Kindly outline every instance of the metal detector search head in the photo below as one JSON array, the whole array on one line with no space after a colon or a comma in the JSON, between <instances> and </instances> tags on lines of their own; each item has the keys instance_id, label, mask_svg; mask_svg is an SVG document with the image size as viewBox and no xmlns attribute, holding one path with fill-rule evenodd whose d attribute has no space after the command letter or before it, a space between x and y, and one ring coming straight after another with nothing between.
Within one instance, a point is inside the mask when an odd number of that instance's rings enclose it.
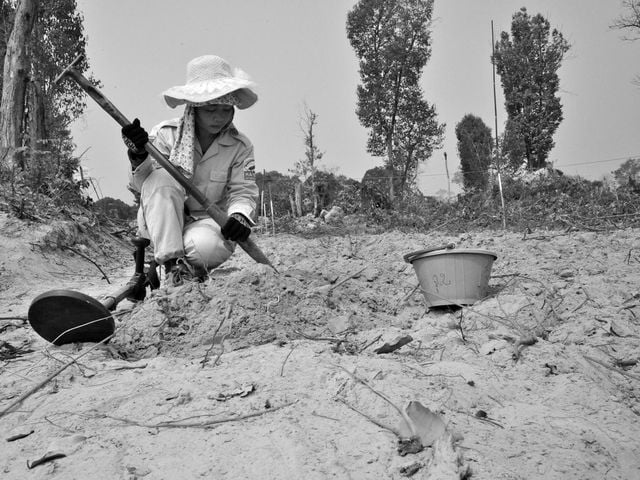
<instances>
[{"instance_id":1,"label":"metal detector search head","mask_svg":"<svg viewBox=\"0 0 640 480\"><path fill-rule=\"evenodd\" d=\"M137 237L131 240L136 248L134 253L135 265L135 273L128 283L111 295L107 296L102 302L82 293L70 290L53 290L42 293L32 301L28 313L28 320L34 330L43 338L56 345L78 342L103 342L115 333L115 320L110 312L114 310L120 301L126 298L142 301L145 296L145 287L149 284L144 268L144 256L145 248L151 243L148 239Z\"/></svg>"},{"instance_id":2,"label":"metal detector search head","mask_svg":"<svg viewBox=\"0 0 640 480\"><path fill-rule=\"evenodd\" d=\"M33 300L28 311L28 320L35 332L46 340L56 345L78 342L101 342L114 333L115 329L115 322L107 307L95 299L82 293L69 290L51 290L40 295Z\"/></svg>"}]
</instances>

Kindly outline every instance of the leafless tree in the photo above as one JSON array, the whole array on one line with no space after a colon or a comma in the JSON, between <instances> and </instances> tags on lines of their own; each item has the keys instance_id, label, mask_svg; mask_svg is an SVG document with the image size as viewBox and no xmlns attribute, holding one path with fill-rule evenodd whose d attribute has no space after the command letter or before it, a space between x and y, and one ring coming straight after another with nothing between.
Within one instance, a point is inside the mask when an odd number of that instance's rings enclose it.
<instances>
[{"instance_id":1,"label":"leafless tree","mask_svg":"<svg viewBox=\"0 0 640 480\"><path fill-rule=\"evenodd\" d=\"M300 127L304 136L305 150L305 158L295 163L294 173L299 175L304 179L310 179L313 203L313 214L317 217L320 213L320 208L316 182L316 173L318 170L318 163L323 155L317 146L315 133L314 129L317 124L318 119L318 115L314 112L305 104L304 111L300 120Z\"/></svg>"},{"instance_id":2,"label":"leafless tree","mask_svg":"<svg viewBox=\"0 0 640 480\"><path fill-rule=\"evenodd\" d=\"M616 19L611 27L612 28L622 30L627 33L623 38L629 41L640 40L640 0L623 0L622 3L625 12ZM635 85L640 86L640 75L636 75L633 81Z\"/></svg>"},{"instance_id":3,"label":"leafless tree","mask_svg":"<svg viewBox=\"0 0 640 480\"><path fill-rule=\"evenodd\" d=\"M627 32L631 32L629 36L625 36L625 39L630 40L636 40L640 39L640 0L623 0L622 3L625 13L619 16L614 22L611 28L623 30Z\"/></svg>"}]
</instances>

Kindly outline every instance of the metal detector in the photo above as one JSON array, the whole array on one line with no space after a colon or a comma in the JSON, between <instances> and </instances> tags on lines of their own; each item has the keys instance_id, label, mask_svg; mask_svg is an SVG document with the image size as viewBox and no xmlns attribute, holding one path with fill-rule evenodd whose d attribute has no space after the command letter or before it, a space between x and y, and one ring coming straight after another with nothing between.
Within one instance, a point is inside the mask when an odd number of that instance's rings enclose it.
<instances>
[{"instance_id":1,"label":"metal detector","mask_svg":"<svg viewBox=\"0 0 640 480\"><path fill-rule=\"evenodd\" d=\"M106 297L103 301L99 301L85 294L76 291L59 289L45 292L38 296L32 301L28 313L28 320L35 332L46 340L56 345L60 345L77 342L103 342L115 333L115 322L112 312L123 299L127 298L138 301L144 300L146 293L146 285L156 289L159 285L155 269L146 273L144 269L144 255L146 246L151 242L147 239L137 237L131 240L136 248L134 253L135 263L135 273L126 285L113 294Z\"/></svg>"}]
</instances>

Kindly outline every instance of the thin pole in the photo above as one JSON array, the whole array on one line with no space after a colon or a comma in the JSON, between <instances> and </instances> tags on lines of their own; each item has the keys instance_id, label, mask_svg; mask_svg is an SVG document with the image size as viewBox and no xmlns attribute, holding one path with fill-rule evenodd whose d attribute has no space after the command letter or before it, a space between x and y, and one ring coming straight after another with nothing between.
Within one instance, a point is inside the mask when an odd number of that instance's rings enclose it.
<instances>
[{"instance_id":1,"label":"thin pole","mask_svg":"<svg viewBox=\"0 0 640 480\"><path fill-rule=\"evenodd\" d=\"M269 197L270 207L272 226L272 234L275 235L275 221L273 205L272 194L271 183L268 184L269 190Z\"/></svg>"},{"instance_id":2,"label":"thin pole","mask_svg":"<svg viewBox=\"0 0 640 480\"><path fill-rule=\"evenodd\" d=\"M96 194L97 199L99 200L103 197L99 193L93 178L92 177L88 177L89 180Z\"/></svg>"},{"instance_id":3,"label":"thin pole","mask_svg":"<svg viewBox=\"0 0 640 480\"><path fill-rule=\"evenodd\" d=\"M495 140L496 152L498 151L499 141L498 131L497 110L496 87L496 80L495 57L495 50L494 29L493 20L491 20L492 46L492 58L493 80L493 90L494 112L495 134ZM499 158L497 158L498 164L499 166Z\"/></svg>"},{"instance_id":4,"label":"thin pole","mask_svg":"<svg viewBox=\"0 0 640 480\"><path fill-rule=\"evenodd\" d=\"M261 200L261 210L263 218L265 233L268 233L268 214L266 209L265 196L265 185L266 171L264 168L263 171L262 183Z\"/></svg>"},{"instance_id":5,"label":"thin pole","mask_svg":"<svg viewBox=\"0 0 640 480\"><path fill-rule=\"evenodd\" d=\"M448 188L448 200L449 200L451 196L450 185L450 181L448 165L447 158L447 154L448 153L444 152L444 158L446 174L447 178Z\"/></svg>"},{"instance_id":6,"label":"thin pole","mask_svg":"<svg viewBox=\"0 0 640 480\"><path fill-rule=\"evenodd\" d=\"M501 165L499 151L499 143L498 128L497 113L496 84L495 77L496 79L495 58L495 50L494 29L493 20L491 20L492 55L493 83L494 116L495 130L495 161L498 173L498 183L501 201L503 225L503 229L506 229L506 212L503 192L501 178Z\"/></svg>"}]
</instances>

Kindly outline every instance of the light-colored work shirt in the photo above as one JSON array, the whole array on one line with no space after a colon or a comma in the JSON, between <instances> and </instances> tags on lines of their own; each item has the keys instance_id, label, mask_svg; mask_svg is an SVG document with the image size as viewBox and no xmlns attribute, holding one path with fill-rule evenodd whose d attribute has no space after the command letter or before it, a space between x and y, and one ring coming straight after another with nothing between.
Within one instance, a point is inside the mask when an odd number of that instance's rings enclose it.
<instances>
[{"instance_id":1,"label":"light-colored work shirt","mask_svg":"<svg viewBox=\"0 0 640 480\"><path fill-rule=\"evenodd\" d=\"M253 222L258 198L258 188L255 182L255 170L254 149L250 140L232 126L215 139L206 152L202 152L199 142L195 141L192 182L197 189L204 194L209 202L214 203L229 215L233 213L240 213ZM180 118L163 122L153 127L149 135L149 141L168 158L177 139L177 134ZM143 163L131 172L129 188L133 191L140 192L143 182L154 168L162 168L148 156ZM187 194L185 204L190 214L196 218L204 218L209 216L196 200Z\"/></svg>"}]
</instances>

